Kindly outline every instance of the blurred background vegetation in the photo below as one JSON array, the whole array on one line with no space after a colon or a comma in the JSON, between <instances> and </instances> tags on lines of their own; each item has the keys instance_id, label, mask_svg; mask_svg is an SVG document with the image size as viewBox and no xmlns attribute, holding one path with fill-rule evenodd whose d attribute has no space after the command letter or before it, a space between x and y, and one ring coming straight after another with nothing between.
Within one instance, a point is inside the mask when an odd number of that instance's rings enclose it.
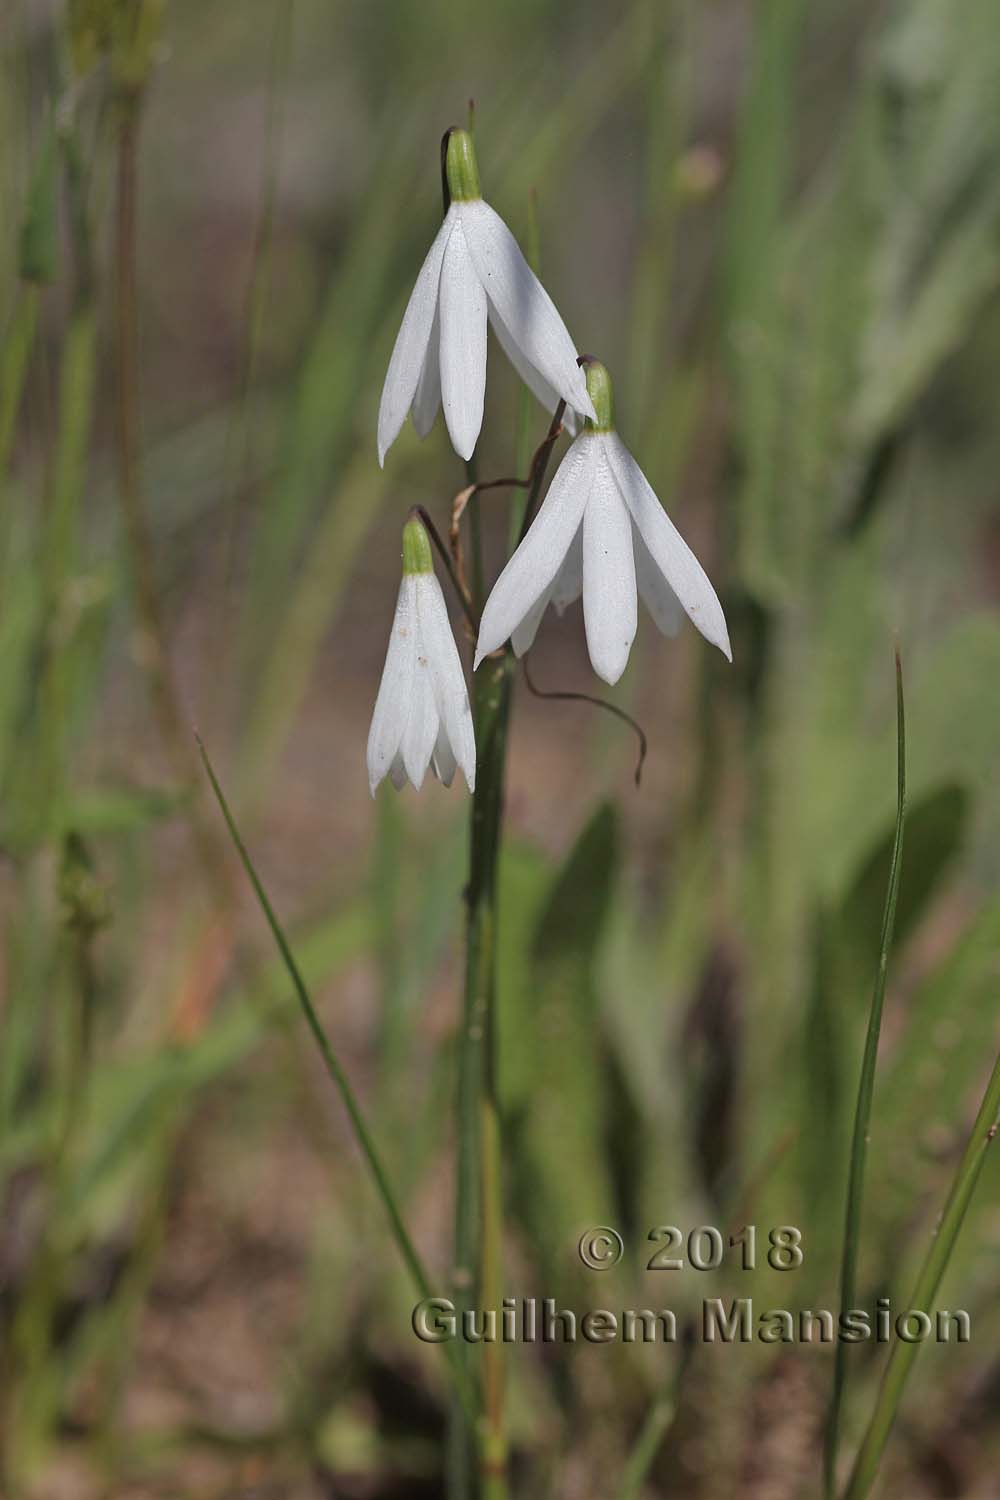
<instances>
[{"instance_id":1,"label":"blurred background vegetation","mask_svg":"<svg viewBox=\"0 0 1000 1500\"><path fill-rule=\"evenodd\" d=\"M586 1307L672 1306L682 1322L709 1296L753 1295L758 1306L835 1307L847 1144L884 892L895 798L894 635L907 681L911 810L875 1109L861 1268L863 1294L905 1300L997 1047L1000 680L1000 33L994 0L639 0L625 5L316 0L3 0L0 12L0 1354L0 1490L13 1497L439 1496L447 1390L444 1362L410 1333L411 1296L336 1098L331 1097L198 773L189 726L197 721L399 1185L415 1238L446 1293L451 1219L452 1102L467 799L455 790L368 799L362 753L397 587L400 521L417 501L441 519L464 478L440 424L422 445L408 427L379 472L373 439L378 392L403 305L440 214L437 141L474 98L483 190L539 261L574 338L613 371L621 431L723 594L735 650L731 669L692 632L665 643L645 618L618 700L643 720L652 746L639 793L628 734L588 708L517 695L502 876L501 1018L508 1199L505 1290ZM615 1494L638 1433L675 1420L645 1479L648 1496L815 1495L831 1349L580 1346L509 1354L516 1494ZM941 1296L972 1316L972 1345L923 1348L886 1464L882 1493L909 1499L994 1495L1000 1454L999 1162L990 1161ZM806 1258L798 1272L645 1273L653 1225L800 1225ZM494 350L480 472L521 468L546 425ZM578 609L544 623L533 662L542 687L590 686ZM845 1447L856 1441L886 1352L863 1345L851 1362ZM584 1273L574 1247L588 1223L617 1225L627 1250L615 1272ZM495 500L486 529L491 568L503 559L507 501Z\"/></svg>"}]
</instances>

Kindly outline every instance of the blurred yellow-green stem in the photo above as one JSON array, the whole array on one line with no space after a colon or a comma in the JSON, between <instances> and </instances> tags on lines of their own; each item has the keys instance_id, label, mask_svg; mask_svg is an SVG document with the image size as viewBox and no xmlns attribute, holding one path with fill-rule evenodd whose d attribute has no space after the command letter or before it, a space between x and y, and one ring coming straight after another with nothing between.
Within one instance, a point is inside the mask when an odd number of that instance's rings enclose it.
<instances>
[{"instance_id":1,"label":"blurred yellow-green stem","mask_svg":"<svg viewBox=\"0 0 1000 1500\"><path fill-rule=\"evenodd\" d=\"M26 285L21 288L9 331L4 341L0 369L0 485L4 484L15 427L29 362L36 335L40 294L37 285ZM7 515L9 507L3 506L3 515Z\"/></svg>"}]
</instances>

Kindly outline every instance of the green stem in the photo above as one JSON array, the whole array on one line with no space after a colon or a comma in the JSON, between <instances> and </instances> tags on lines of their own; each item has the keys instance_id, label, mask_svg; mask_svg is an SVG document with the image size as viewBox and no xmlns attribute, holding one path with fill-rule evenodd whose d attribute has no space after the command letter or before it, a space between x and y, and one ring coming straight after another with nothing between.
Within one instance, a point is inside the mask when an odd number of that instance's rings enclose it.
<instances>
[{"instance_id":1,"label":"green stem","mask_svg":"<svg viewBox=\"0 0 1000 1500\"><path fill-rule=\"evenodd\" d=\"M858 1256L867 1153L877 1057L890 951L892 942L899 885L905 812L905 722L901 664L898 649L896 653L897 737L897 813L878 964L870 1010L858 1092L851 1151L841 1273L841 1318L855 1305ZM824 1485L828 1500L835 1492L837 1454L842 1404L846 1377L847 1344L841 1340L836 1348L834 1378L824 1451Z\"/></svg>"},{"instance_id":2,"label":"green stem","mask_svg":"<svg viewBox=\"0 0 1000 1500\"><path fill-rule=\"evenodd\" d=\"M932 1315L938 1291L971 1200L988 1150L1000 1127L1000 1059L998 1055L968 1142L957 1171L939 1223L935 1230L908 1306ZM898 1339L893 1346L872 1415L845 1494L845 1500L864 1500L871 1488L919 1345Z\"/></svg>"},{"instance_id":3,"label":"green stem","mask_svg":"<svg viewBox=\"0 0 1000 1500\"><path fill-rule=\"evenodd\" d=\"M497 1049L495 999L496 961L497 885L507 741L513 675L510 653L481 664L474 686L477 744L477 785L473 801L467 919L467 960L465 1010L467 1046L476 1056L479 1169L479 1294L483 1308L499 1305L502 1273L502 1164L497 1076ZM507 1455L504 1410L503 1345L499 1342L483 1343L483 1408L479 1436L480 1491L485 1500L503 1500L507 1493L506 1473Z\"/></svg>"},{"instance_id":4,"label":"green stem","mask_svg":"<svg viewBox=\"0 0 1000 1500\"><path fill-rule=\"evenodd\" d=\"M482 1307L498 1306L501 1297L503 1197L501 1134L497 1071L496 967L497 890L508 732L513 680L513 657L509 650L484 661L474 676L472 697L477 747L477 778L471 813L469 879L466 894L466 952L465 989L459 1052L457 1167L454 1257L454 1301L459 1315L479 1296ZM508 1491L502 1343L483 1344L482 1412L478 1432L480 1492L484 1500L506 1500ZM472 1494L469 1433L453 1424L448 1461L449 1498L455 1500ZM562 413L561 405L533 465L524 522L534 513ZM473 561L473 607L478 617L483 603L483 576L478 518L478 496L473 497L470 515ZM469 483L477 482L470 468Z\"/></svg>"},{"instance_id":5,"label":"green stem","mask_svg":"<svg viewBox=\"0 0 1000 1500\"><path fill-rule=\"evenodd\" d=\"M95 309L89 302L74 312L62 352L57 426L51 490L42 545L40 590L45 602L45 640L40 662L39 708L41 733L32 764L37 790L34 800L43 821L39 831L61 831L68 756L73 689L77 664L77 630L70 588L78 562L78 527L93 416L98 360L98 331Z\"/></svg>"},{"instance_id":6,"label":"green stem","mask_svg":"<svg viewBox=\"0 0 1000 1500\"><path fill-rule=\"evenodd\" d=\"M481 821L482 801L489 782L483 750L485 731L482 696L486 675L473 675L472 700L477 746L477 779L470 824L470 873L466 896L466 956L463 1008L457 1058L456 1138L456 1172L453 1238L452 1297L460 1322L465 1311L475 1305L477 1289L476 1251L480 1238L480 1105L483 1071L483 1021L478 1009L480 946L477 933L479 904L476 876L482 865L477 840L477 821ZM474 1493L474 1430L461 1411L453 1407L448 1438L447 1489L449 1500L470 1500ZM483 566L479 498L474 494L468 511L472 560L471 596L473 617L478 620L483 604ZM459 1356L468 1379L472 1380L468 1346L460 1341ZM467 483L477 484L475 458L466 463Z\"/></svg>"}]
</instances>

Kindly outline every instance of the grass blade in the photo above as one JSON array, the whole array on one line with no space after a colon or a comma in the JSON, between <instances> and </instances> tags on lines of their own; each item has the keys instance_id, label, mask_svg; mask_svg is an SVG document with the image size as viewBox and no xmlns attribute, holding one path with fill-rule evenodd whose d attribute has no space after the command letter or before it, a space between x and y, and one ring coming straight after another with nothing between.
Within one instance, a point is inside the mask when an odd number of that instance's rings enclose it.
<instances>
[{"instance_id":1,"label":"grass blade","mask_svg":"<svg viewBox=\"0 0 1000 1500\"><path fill-rule=\"evenodd\" d=\"M900 880L906 796L905 720L901 662L898 647L895 654L897 718L897 815L881 934L879 957L870 1010L858 1091L851 1150L841 1272L840 1315L854 1307L866 1162L881 1022ZM847 1342L839 1341L836 1348L834 1377L824 1451L824 1485L828 1499L834 1495L841 1410L846 1379Z\"/></svg>"},{"instance_id":2,"label":"grass blade","mask_svg":"<svg viewBox=\"0 0 1000 1500\"><path fill-rule=\"evenodd\" d=\"M645 1482L664 1441L671 1432L680 1402L682 1388L694 1344L689 1342L684 1345L683 1353L669 1388L660 1394L651 1405L626 1461L616 1500L640 1500Z\"/></svg>"},{"instance_id":3,"label":"grass blade","mask_svg":"<svg viewBox=\"0 0 1000 1500\"><path fill-rule=\"evenodd\" d=\"M989 1148L1000 1126L1000 1059L998 1055L971 1134L957 1171L939 1223L935 1230L908 1307L931 1315L937 1294ZM899 1339L894 1343L872 1415L856 1460L844 1500L864 1500L871 1488L919 1345Z\"/></svg>"},{"instance_id":4,"label":"grass blade","mask_svg":"<svg viewBox=\"0 0 1000 1500\"><path fill-rule=\"evenodd\" d=\"M370 1170L388 1218L394 1239L421 1299L429 1299L432 1294L426 1272L406 1228L388 1177L353 1090L327 1038L286 936L259 878L236 824L201 737L195 736L202 761L231 838L268 924L327 1072L340 1094L362 1153ZM442 1345L453 1371L459 1396L471 1417L474 1411L470 1387L456 1357L454 1343L448 1341Z\"/></svg>"}]
</instances>

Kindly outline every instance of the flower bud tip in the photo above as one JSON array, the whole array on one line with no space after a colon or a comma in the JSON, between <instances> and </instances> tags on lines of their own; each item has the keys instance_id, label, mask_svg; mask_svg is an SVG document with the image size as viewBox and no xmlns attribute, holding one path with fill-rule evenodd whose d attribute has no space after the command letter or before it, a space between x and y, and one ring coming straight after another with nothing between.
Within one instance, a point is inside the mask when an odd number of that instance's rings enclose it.
<instances>
[{"instance_id":1,"label":"flower bud tip","mask_svg":"<svg viewBox=\"0 0 1000 1500\"><path fill-rule=\"evenodd\" d=\"M478 169L472 137L468 130L455 128L447 133L445 149L445 169L448 191L452 202L471 201L481 197Z\"/></svg>"},{"instance_id":2,"label":"flower bud tip","mask_svg":"<svg viewBox=\"0 0 1000 1500\"><path fill-rule=\"evenodd\" d=\"M591 399L596 415L596 421L587 420L586 426L589 431L606 432L614 430L614 413L612 385L606 367L599 361L589 356L581 356L578 362L584 370L588 394Z\"/></svg>"},{"instance_id":3,"label":"flower bud tip","mask_svg":"<svg viewBox=\"0 0 1000 1500\"><path fill-rule=\"evenodd\" d=\"M433 567L430 539L426 530L420 520L413 518L407 521L403 531L403 576L432 573Z\"/></svg>"}]
</instances>

